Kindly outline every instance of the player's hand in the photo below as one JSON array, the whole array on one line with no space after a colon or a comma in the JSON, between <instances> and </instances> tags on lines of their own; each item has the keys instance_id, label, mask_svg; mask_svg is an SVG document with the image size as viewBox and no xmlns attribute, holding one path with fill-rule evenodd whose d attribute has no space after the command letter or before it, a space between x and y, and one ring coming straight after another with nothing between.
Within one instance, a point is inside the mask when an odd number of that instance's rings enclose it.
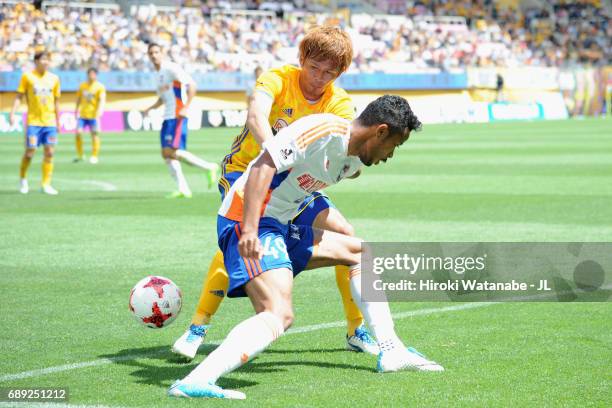
<instances>
[{"instance_id":1,"label":"player's hand","mask_svg":"<svg viewBox=\"0 0 612 408\"><path fill-rule=\"evenodd\" d=\"M185 106L178 111L177 115L181 117L187 117L188 112L188 108L189 107Z\"/></svg>"},{"instance_id":2,"label":"player's hand","mask_svg":"<svg viewBox=\"0 0 612 408\"><path fill-rule=\"evenodd\" d=\"M255 259L260 260L263 256L263 248L256 232L251 233L247 232L242 234L239 240L238 245L238 249L241 256L245 258L251 259Z\"/></svg>"}]
</instances>

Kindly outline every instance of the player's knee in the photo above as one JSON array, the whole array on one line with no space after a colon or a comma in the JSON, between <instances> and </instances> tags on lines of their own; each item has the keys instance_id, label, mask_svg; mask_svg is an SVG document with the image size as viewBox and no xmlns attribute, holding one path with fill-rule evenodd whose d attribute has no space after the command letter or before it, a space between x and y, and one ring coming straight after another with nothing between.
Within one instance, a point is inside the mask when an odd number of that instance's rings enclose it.
<instances>
[{"instance_id":1,"label":"player's knee","mask_svg":"<svg viewBox=\"0 0 612 408\"><path fill-rule=\"evenodd\" d=\"M32 159L34 155L35 151L35 149L27 149L24 154L25 157L29 159Z\"/></svg>"},{"instance_id":2,"label":"player's knee","mask_svg":"<svg viewBox=\"0 0 612 408\"><path fill-rule=\"evenodd\" d=\"M345 251L343 262L348 266L357 264L361 262L362 244L364 241L363 239L356 237L349 237L351 238L346 240Z\"/></svg>"}]
</instances>

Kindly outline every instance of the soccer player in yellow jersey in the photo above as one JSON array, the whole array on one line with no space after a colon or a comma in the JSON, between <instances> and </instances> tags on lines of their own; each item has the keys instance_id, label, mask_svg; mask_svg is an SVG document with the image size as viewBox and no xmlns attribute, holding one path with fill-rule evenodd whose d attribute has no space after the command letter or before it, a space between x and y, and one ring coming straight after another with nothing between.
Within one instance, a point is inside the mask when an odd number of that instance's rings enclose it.
<instances>
[{"instance_id":1,"label":"soccer player in yellow jersey","mask_svg":"<svg viewBox=\"0 0 612 408\"><path fill-rule=\"evenodd\" d=\"M97 70L94 68L89 68L87 72L87 81L81 84L77 93L76 107L75 109L77 118L76 145L77 156L73 162L82 161L84 157L83 150L83 145L82 134L87 126L91 132L92 142L92 153L89 160L91 164L97 164L99 160L100 139L99 134L101 127L100 119L103 111L106 97L106 91L104 85L97 81Z\"/></svg>"},{"instance_id":2,"label":"soccer player in yellow jersey","mask_svg":"<svg viewBox=\"0 0 612 408\"><path fill-rule=\"evenodd\" d=\"M25 149L20 168L20 192L26 195L29 191L27 176L27 171L37 147L42 144L44 148L44 155L42 167L42 192L51 195L59 194L51 185L51 180L53 169L53 163L54 147L57 143L57 137L59 126L59 110L60 82L58 76L48 71L49 59L46 52L39 52L34 55L35 69L22 75L9 119L12 125L15 121L15 115L23 97L25 97L28 109L27 115Z\"/></svg>"},{"instance_id":3,"label":"soccer player in yellow jersey","mask_svg":"<svg viewBox=\"0 0 612 408\"><path fill-rule=\"evenodd\" d=\"M246 126L233 142L230 153L223 160L219 189L223 198L233 184L246 169L248 165L260 152L262 143L273 136L277 131L304 116L317 113L332 113L349 120L354 118L354 108L350 98L345 91L332 84L350 65L353 53L351 41L347 33L333 26L316 26L305 35L299 46L300 67L288 65L267 71L257 78L254 93L250 100ZM200 299L190 327L173 345L172 351L189 359L194 357L208 330L209 323L227 292L228 278L222 253L218 250L211 264L203 286ZM343 303L347 324L347 346L349 350L378 354L378 346L363 325L363 316L351 297L348 267L336 266L336 279ZM291 221L295 224L311 226L353 236L353 228L325 195L317 192L306 199L300 207L300 213Z\"/></svg>"}]
</instances>

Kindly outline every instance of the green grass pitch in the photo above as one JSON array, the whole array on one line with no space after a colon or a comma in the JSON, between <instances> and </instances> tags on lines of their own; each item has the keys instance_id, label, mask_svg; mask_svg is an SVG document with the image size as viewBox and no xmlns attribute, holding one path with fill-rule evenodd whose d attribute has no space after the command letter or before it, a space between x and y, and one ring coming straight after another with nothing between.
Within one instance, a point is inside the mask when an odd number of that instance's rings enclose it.
<instances>
[{"instance_id":1,"label":"green grass pitch","mask_svg":"<svg viewBox=\"0 0 612 408\"><path fill-rule=\"evenodd\" d=\"M156 132L104 134L100 164L73 164L73 135L60 135L53 184L61 193L54 198L39 193L41 152L37 152L29 173L31 194L18 195L18 166L24 143L21 135L0 136L0 311L0 387L69 387L70 404L113 407L250 406L271 407L451 406L472 407L507 406L609 406L612 396L612 303L501 303L454 310L451 303L393 303L392 312L404 314L395 322L401 338L447 368L444 373L374 373L375 357L345 351L343 317L332 268L305 272L295 281L296 332L286 335L253 362L221 380L219 384L246 392L247 402L170 400L165 394L170 383L188 373L214 346L205 346L192 364L181 364L169 353L169 347L188 325L210 258L216 249L215 216L220 202L217 190L207 190L204 176L192 167L185 169L195 197L190 200L168 200L163 197L175 187L159 154L159 138ZM363 176L330 188L328 193L364 239L383 241L612 241L612 121L595 119L578 121L428 126L405 144L387 164L365 169ZM162 330L146 329L135 322L127 308L129 288L148 273L171 277L184 291L184 309L175 323ZM209 160L220 160L228 149L237 129L216 129L190 132L189 150ZM225 300L209 335L210 342L222 340L232 326L252 313L248 300Z\"/></svg>"}]
</instances>

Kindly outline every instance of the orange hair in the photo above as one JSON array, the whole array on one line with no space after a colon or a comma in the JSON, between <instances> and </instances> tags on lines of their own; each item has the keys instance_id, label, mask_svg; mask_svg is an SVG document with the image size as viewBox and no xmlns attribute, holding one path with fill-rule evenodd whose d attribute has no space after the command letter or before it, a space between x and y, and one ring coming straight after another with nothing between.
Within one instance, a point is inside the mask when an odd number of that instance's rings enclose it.
<instances>
[{"instance_id":1,"label":"orange hair","mask_svg":"<svg viewBox=\"0 0 612 408\"><path fill-rule=\"evenodd\" d=\"M351 40L348 34L344 31L337 27L329 25L323 25L321 26L315 26L307 32L299 45L299 57L301 64L307 59L312 59L316 61L331 60L339 69L339 73L345 72L351 64L353 56L353 49Z\"/></svg>"}]
</instances>

